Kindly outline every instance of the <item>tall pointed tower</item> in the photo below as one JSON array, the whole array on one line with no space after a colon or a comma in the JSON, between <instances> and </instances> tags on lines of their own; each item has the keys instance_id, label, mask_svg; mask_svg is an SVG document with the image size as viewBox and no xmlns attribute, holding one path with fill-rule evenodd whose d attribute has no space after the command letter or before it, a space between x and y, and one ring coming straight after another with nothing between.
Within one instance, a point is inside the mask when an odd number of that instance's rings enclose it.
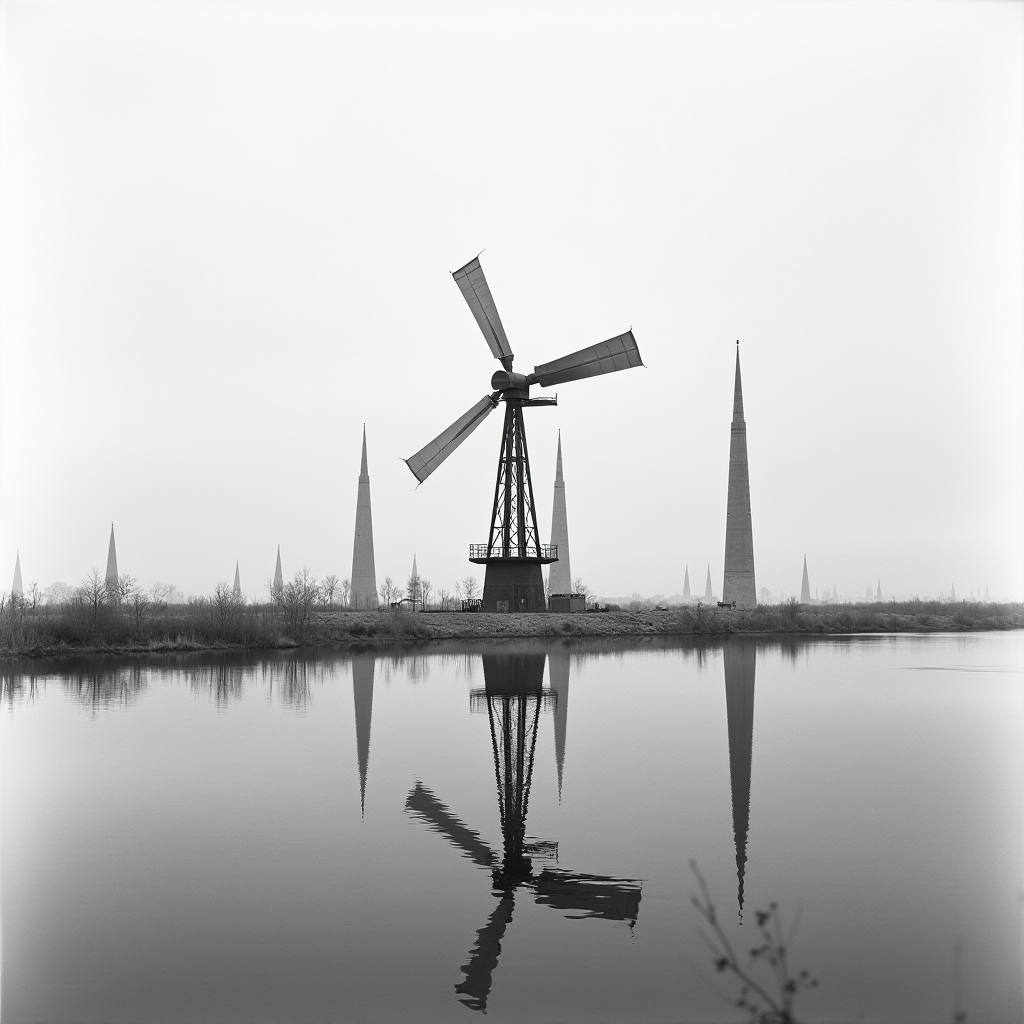
<instances>
[{"instance_id":1,"label":"tall pointed tower","mask_svg":"<svg viewBox=\"0 0 1024 1024\"><path fill-rule=\"evenodd\" d=\"M274 582L273 584L275 592L279 592L283 587L283 576L280 549L280 545L278 545L274 578Z\"/></svg>"},{"instance_id":2,"label":"tall pointed tower","mask_svg":"<svg viewBox=\"0 0 1024 1024\"><path fill-rule=\"evenodd\" d=\"M709 602L713 601L713 592L710 571L710 564L707 571L706 584L704 598L705 601Z\"/></svg>"},{"instance_id":3,"label":"tall pointed tower","mask_svg":"<svg viewBox=\"0 0 1024 1024\"><path fill-rule=\"evenodd\" d=\"M570 669L570 651L564 647L558 647L549 651L549 687L556 695L554 714L554 731L559 800L561 802L566 736L568 696Z\"/></svg>"},{"instance_id":4,"label":"tall pointed tower","mask_svg":"<svg viewBox=\"0 0 1024 1024\"><path fill-rule=\"evenodd\" d=\"M880 580L879 578L877 585L876 593L875 597L876 601L882 601L882 594L880 586Z\"/></svg>"},{"instance_id":5,"label":"tall pointed tower","mask_svg":"<svg viewBox=\"0 0 1024 1024\"><path fill-rule=\"evenodd\" d=\"M237 598L241 596L239 565L236 559L236 569L234 577L233 590L233 595Z\"/></svg>"},{"instance_id":6,"label":"tall pointed tower","mask_svg":"<svg viewBox=\"0 0 1024 1024\"><path fill-rule=\"evenodd\" d=\"M372 654L361 654L353 657L352 668L358 766L359 771L361 814L365 814L365 795L369 758L374 679L375 659Z\"/></svg>"},{"instance_id":7,"label":"tall pointed tower","mask_svg":"<svg viewBox=\"0 0 1024 1024\"><path fill-rule=\"evenodd\" d=\"M750 803L755 676L756 662L756 644L751 640L732 638L726 641L723 654L725 678L730 770L735 851L737 869L739 910L742 917Z\"/></svg>"},{"instance_id":8,"label":"tall pointed tower","mask_svg":"<svg viewBox=\"0 0 1024 1024\"><path fill-rule=\"evenodd\" d=\"M20 564L20 550L16 555L16 563L14 573L12 588L12 597L23 597L23 589L22 576Z\"/></svg>"},{"instance_id":9,"label":"tall pointed tower","mask_svg":"<svg viewBox=\"0 0 1024 1024\"><path fill-rule=\"evenodd\" d=\"M558 560L550 564L548 580L548 595L567 595L573 592L570 561L565 492L563 475L561 441L559 432L556 463L551 533L551 543L557 546Z\"/></svg>"},{"instance_id":10,"label":"tall pointed tower","mask_svg":"<svg viewBox=\"0 0 1024 1024\"><path fill-rule=\"evenodd\" d=\"M734 391L734 407L732 420L728 488L725 565L722 599L724 603L735 602L737 607L747 608L756 606L756 594L745 422L744 418L738 340L737 342Z\"/></svg>"},{"instance_id":11,"label":"tall pointed tower","mask_svg":"<svg viewBox=\"0 0 1024 1024\"><path fill-rule=\"evenodd\" d=\"M687 564L684 575L683 600L687 602L691 601L690 585L688 571L688 566Z\"/></svg>"},{"instance_id":12,"label":"tall pointed tower","mask_svg":"<svg viewBox=\"0 0 1024 1024\"><path fill-rule=\"evenodd\" d=\"M109 542L107 564L105 577L105 581L109 584L116 585L118 577L118 571L113 523L112 523Z\"/></svg>"},{"instance_id":13,"label":"tall pointed tower","mask_svg":"<svg viewBox=\"0 0 1024 1024\"><path fill-rule=\"evenodd\" d=\"M370 480L368 472L366 433L364 424L362 443L361 468L359 477L351 579L351 599L354 608L375 608L378 602L376 585L370 492Z\"/></svg>"},{"instance_id":14,"label":"tall pointed tower","mask_svg":"<svg viewBox=\"0 0 1024 1024\"><path fill-rule=\"evenodd\" d=\"M806 555L805 553L803 563L803 570L800 603L809 604L811 600L810 595L809 581L807 568Z\"/></svg>"}]
</instances>

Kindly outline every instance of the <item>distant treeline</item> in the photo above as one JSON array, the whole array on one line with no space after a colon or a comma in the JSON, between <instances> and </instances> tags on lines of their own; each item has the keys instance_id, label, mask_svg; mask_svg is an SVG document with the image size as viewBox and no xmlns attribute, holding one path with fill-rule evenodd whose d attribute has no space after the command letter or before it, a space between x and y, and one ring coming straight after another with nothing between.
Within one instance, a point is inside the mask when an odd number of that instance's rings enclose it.
<instances>
[{"instance_id":1,"label":"distant treeline","mask_svg":"<svg viewBox=\"0 0 1024 1024\"><path fill-rule=\"evenodd\" d=\"M801 605L796 602L745 609L727 609L698 604L646 611L592 610L585 613L497 614L450 612L425 615L395 607L374 611L350 611L336 608L316 579L303 569L289 582L272 590L266 602L251 602L225 584L219 584L211 595L176 604L155 600L130 586L107 584L95 573L64 602L41 604L22 597L0 596L0 654L48 655L94 651L159 651L226 647L269 648L316 644L371 644L402 640L483 639L497 637L605 636L659 634L726 635L734 633L771 634L833 634L1024 629L1024 604L966 602L916 601L843 605Z\"/></svg>"}]
</instances>

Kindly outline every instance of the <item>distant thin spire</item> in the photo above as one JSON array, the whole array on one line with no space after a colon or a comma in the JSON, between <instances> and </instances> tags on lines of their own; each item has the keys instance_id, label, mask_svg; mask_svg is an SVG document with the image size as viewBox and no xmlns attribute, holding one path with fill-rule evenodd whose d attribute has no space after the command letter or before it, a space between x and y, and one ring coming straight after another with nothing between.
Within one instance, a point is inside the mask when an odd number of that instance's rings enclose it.
<instances>
[{"instance_id":1,"label":"distant thin spire","mask_svg":"<svg viewBox=\"0 0 1024 1024\"><path fill-rule=\"evenodd\" d=\"M684 572L683 600L688 601L691 599L689 575L688 574L688 565L687 565Z\"/></svg>"},{"instance_id":2,"label":"distant thin spire","mask_svg":"<svg viewBox=\"0 0 1024 1024\"><path fill-rule=\"evenodd\" d=\"M16 597L23 597L23 589L22 576L20 564L20 549L16 555L16 563L13 580L12 591L12 595Z\"/></svg>"},{"instance_id":3,"label":"distant thin spire","mask_svg":"<svg viewBox=\"0 0 1024 1024\"><path fill-rule=\"evenodd\" d=\"M414 551L414 556L412 566L412 575L413 579L418 579L418 574L416 554Z\"/></svg>"},{"instance_id":4,"label":"distant thin spire","mask_svg":"<svg viewBox=\"0 0 1024 1024\"><path fill-rule=\"evenodd\" d=\"M713 594L710 570L710 565L709 563L707 573L704 599L710 602L713 598Z\"/></svg>"},{"instance_id":5,"label":"distant thin spire","mask_svg":"<svg viewBox=\"0 0 1024 1024\"><path fill-rule=\"evenodd\" d=\"M563 476L562 455L560 429L558 433L558 438L556 462L556 471L555 480L556 484L560 483L564 483Z\"/></svg>"},{"instance_id":6,"label":"distant thin spire","mask_svg":"<svg viewBox=\"0 0 1024 1024\"><path fill-rule=\"evenodd\" d=\"M238 561L236 559L236 568L234 577L233 592L236 597L240 596L241 592L240 582L239 565Z\"/></svg>"},{"instance_id":7,"label":"distant thin spire","mask_svg":"<svg viewBox=\"0 0 1024 1024\"><path fill-rule=\"evenodd\" d=\"M810 593L806 554L804 554L803 565L803 571L801 587L801 594L800 601L805 604L810 603Z\"/></svg>"},{"instance_id":8,"label":"distant thin spire","mask_svg":"<svg viewBox=\"0 0 1024 1024\"><path fill-rule=\"evenodd\" d=\"M118 571L114 532L114 525L112 521L111 527L108 551L108 558L105 578L106 582L116 583L118 578Z\"/></svg>"},{"instance_id":9,"label":"distant thin spire","mask_svg":"<svg viewBox=\"0 0 1024 1024\"><path fill-rule=\"evenodd\" d=\"M364 422L363 426L362 445L361 461L360 476L368 476L367 444L366 439L366 426Z\"/></svg>"},{"instance_id":10,"label":"distant thin spire","mask_svg":"<svg viewBox=\"0 0 1024 1024\"><path fill-rule=\"evenodd\" d=\"M274 580L274 589L283 588L283 576L280 549L280 544L277 548L277 553Z\"/></svg>"}]
</instances>

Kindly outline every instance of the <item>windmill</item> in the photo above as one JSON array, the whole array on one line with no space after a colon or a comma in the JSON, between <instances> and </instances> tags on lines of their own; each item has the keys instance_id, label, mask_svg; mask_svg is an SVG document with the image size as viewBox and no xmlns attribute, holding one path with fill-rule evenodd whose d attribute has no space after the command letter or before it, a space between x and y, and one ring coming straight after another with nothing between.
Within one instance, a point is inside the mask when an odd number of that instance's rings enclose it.
<instances>
[{"instance_id":1,"label":"windmill","mask_svg":"<svg viewBox=\"0 0 1024 1024\"><path fill-rule=\"evenodd\" d=\"M560 910L571 919L595 918L636 923L642 890L637 881L568 871L547 865L536 872L531 859L557 860L557 841L527 839L525 831L538 722L541 710L551 708L559 696L542 688L545 654L483 655L485 688L470 692L470 710L489 714L503 842L502 855L494 851L423 784L418 781L407 798L405 809L440 834L478 866L490 870L497 905L478 935L462 971L466 978L454 987L464 1005L485 1012L506 928L512 919L517 889L532 890L536 902Z\"/></svg>"},{"instance_id":2,"label":"windmill","mask_svg":"<svg viewBox=\"0 0 1024 1024\"><path fill-rule=\"evenodd\" d=\"M503 366L491 376L491 391L405 462L421 484L480 424L503 401L506 407L488 542L470 545L470 562L486 565L482 606L485 611L543 611L546 607L541 566L558 560L556 545L542 545L536 516L522 408L557 404L557 398L530 398L530 388L534 383L544 387L643 365L632 331L535 367L530 375L513 372L513 355L478 257L452 273L482 332L492 354Z\"/></svg>"}]
</instances>

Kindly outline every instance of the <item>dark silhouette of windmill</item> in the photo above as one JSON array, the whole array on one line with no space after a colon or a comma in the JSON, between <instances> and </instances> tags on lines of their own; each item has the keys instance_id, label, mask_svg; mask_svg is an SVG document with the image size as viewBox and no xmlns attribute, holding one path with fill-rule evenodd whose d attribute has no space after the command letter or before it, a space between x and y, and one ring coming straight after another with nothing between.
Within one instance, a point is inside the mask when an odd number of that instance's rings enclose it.
<instances>
[{"instance_id":1,"label":"dark silhouette of windmill","mask_svg":"<svg viewBox=\"0 0 1024 1024\"><path fill-rule=\"evenodd\" d=\"M490 723L503 843L501 857L427 788L418 781L406 800L406 811L417 816L479 866L490 870L497 905L481 929L462 971L466 978L454 987L462 1003L472 1009L485 1011L506 928L512 919L516 893L520 888L532 890L536 902L561 910L569 919L595 918L636 923L642 891L638 881L566 871L550 865L557 860L557 841L527 839L525 830L537 730L541 711L551 709L557 699L552 691L542 689L545 654L483 655L485 688L471 692L471 711L486 711ZM549 861L539 872L534 869L533 858Z\"/></svg>"},{"instance_id":2,"label":"dark silhouette of windmill","mask_svg":"<svg viewBox=\"0 0 1024 1024\"><path fill-rule=\"evenodd\" d=\"M469 436L502 400L506 407L488 543L470 545L470 562L486 565L482 607L488 611L545 611L546 605L541 566L557 560L557 547L541 543L535 508L522 408L557 404L557 399L530 398L530 388L534 383L544 387L643 365L632 331L536 367L530 375L513 372L512 352L478 258L453 273L493 355L504 367L491 377L491 391L405 463L421 483Z\"/></svg>"}]
</instances>

